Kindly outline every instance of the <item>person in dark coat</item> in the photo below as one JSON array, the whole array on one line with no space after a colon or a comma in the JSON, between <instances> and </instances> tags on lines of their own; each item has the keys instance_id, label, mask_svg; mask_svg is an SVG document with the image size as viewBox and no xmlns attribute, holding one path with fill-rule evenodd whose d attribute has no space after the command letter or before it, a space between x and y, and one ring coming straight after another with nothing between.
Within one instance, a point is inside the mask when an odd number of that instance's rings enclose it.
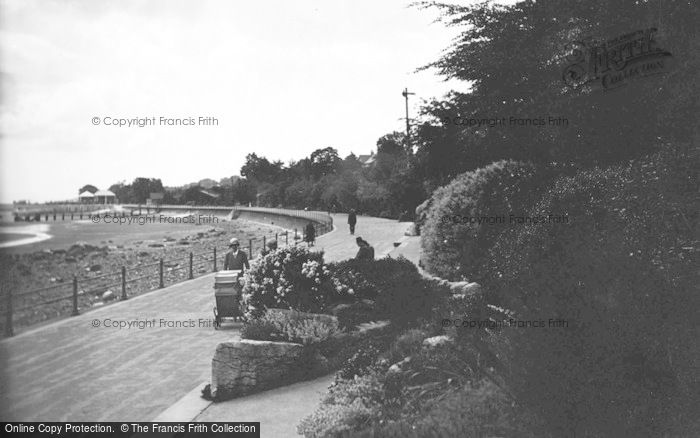
<instances>
[{"instance_id":1,"label":"person in dark coat","mask_svg":"<svg viewBox=\"0 0 700 438\"><path fill-rule=\"evenodd\" d=\"M357 218L356 213L354 209L352 209L349 214L348 217L348 222L350 230L350 234L354 236L355 226L357 222Z\"/></svg>"},{"instance_id":2,"label":"person in dark coat","mask_svg":"<svg viewBox=\"0 0 700 438\"><path fill-rule=\"evenodd\" d=\"M355 258L357 260L374 260L374 249L368 242L364 240L360 237L356 237L356 242L359 248L358 252Z\"/></svg>"},{"instance_id":3,"label":"person in dark coat","mask_svg":"<svg viewBox=\"0 0 700 438\"><path fill-rule=\"evenodd\" d=\"M272 252L276 251L278 248L278 244L276 240L271 240L267 242L266 247L261 252L261 256L263 257Z\"/></svg>"},{"instance_id":4,"label":"person in dark coat","mask_svg":"<svg viewBox=\"0 0 700 438\"><path fill-rule=\"evenodd\" d=\"M314 226L312 222L309 222L305 228L305 241L307 242L308 246L314 246L316 233L315 230Z\"/></svg>"},{"instance_id":5,"label":"person in dark coat","mask_svg":"<svg viewBox=\"0 0 700 438\"><path fill-rule=\"evenodd\" d=\"M250 269L250 268L247 256L244 251L240 250L240 245L238 239L232 238L229 245L230 251L226 253L224 263L224 270L246 270Z\"/></svg>"}]
</instances>

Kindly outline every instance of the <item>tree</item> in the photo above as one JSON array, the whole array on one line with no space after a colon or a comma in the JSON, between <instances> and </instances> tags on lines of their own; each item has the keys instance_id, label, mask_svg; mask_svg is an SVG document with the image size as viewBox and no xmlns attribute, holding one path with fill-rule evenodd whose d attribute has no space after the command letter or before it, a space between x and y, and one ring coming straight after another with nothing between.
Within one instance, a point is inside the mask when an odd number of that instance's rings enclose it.
<instances>
[{"instance_id":1,"label":"tree","mask_svg":"<svg viewBox=\"0 0 700 438\"><path fill-rule=\"evenodd\" d=\"M164 188L160 179L138 177L131 183L131 195L132 199L128 202L139 203L145 203L150 196L150 193L159 192L165 192Z\"/></svg>"},{"instance_id":2,"label":"tree","mask_svg":"<svg viewBox=\"0 0 700 438\"><path fill-rule=\"evenodd\" d=\"M86 191L92 194L96 193L98 191L97 187L94 186L90 184L88 184L79 189L78 193L80 194L85 192Z\"/></svg>"},{"instance_id":3,"label":"tree","mask_svg":"<svg viewBox=\"0 0 700 438\"><path fill-rule=\"evenodd\" d=\"M435 68L447 78L458 79L472 84L470 93L453 93L444 101L427 108L428 123L439 130L425 129L417 134L425 156L438 155L435 145L442 146L441 138L466 149L476 148L477 157L527 159L543 163L569 163L586 166L615 163L646 154L668 141L686 142L690 140L695 127L685 121L690 114L697 118L697 81L693 79L699 66L695 23L699 20L697 3L683 1L594 0L589 2L566 0L557 2L529 0L506 6L490 3L461 6L425 2L421 6L439 9L446 25L465 29L442 57L424 68ZM597 89L591 84L572 89L563 82L562 73L571 60L570 42L579 41L604 41L656 26L657 44L679 58L678 64L670 74L642 78L607 93ZM469 118L506 118L506 124L494 127L455 125ZM534 119L544 117L546 125L533 127L511 126L510 119ZM549 116L568 118L568 126L549 124ZM470 161L462 171L479 167Z\"/></svg>"},{"instance_id":4,"label":"tree","mask_svg":"<svg viewBox=\"0 0 700 438\"><path fill-rule=\"evenodd\" d=\"M249 180L245 178L240 178L235 181L231 190L232 196L232 200L234 204L240 204L244 205L250 203L256 202L256 188L254 183Z\"/></svg>"},{"instance_id":5,"label":"tree","mask_svg":"<svg viewBox=\"0 0 700 438\"><path fill-rule=\"evenodd\" d=\"M331 147L320 149L313 151L309 158L312 176L316 179L332 174L336 172L341 161L340 157L338 155L337 150Z\"/></svg>"},{"instance_id":6,"label":"tree","mask_svg":"<svg viewBox=\"0 0 700 438\"><path fill-rule=\"evenodd\" d=\"M131 186L126 184L124 180L114 184L109 187L109 190L115 194L117 199L119 199L121 202L128 203L132 202Z\"/></svg>"},{"instance_id":7,"label":"tree","mask_svg":"<svg viewBox=\"0 0 700 438\"><path fill-rule=\"evenodd\" d=\"M242 167L240 172L242 176L255 181L262 182L266 182L270 183L276 180L282 171L283 163L280 161L270 162L266 157L259 157L254 153L246 155L246 162Z\"/></svg>"}]
</instances>

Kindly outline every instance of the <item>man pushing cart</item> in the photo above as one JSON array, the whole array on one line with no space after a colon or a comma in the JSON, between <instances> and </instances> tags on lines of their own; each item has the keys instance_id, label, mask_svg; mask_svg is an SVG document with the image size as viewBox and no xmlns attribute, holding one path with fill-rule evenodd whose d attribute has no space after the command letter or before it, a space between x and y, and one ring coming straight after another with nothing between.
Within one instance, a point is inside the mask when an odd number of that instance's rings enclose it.
<instances>
[{"instance_id":1,"label":"man pushing cart","mask_svg":"<svg viewBox=\"0 0 700 438\"><path fill-rule=\"evenodd\" d=\"M215 321L214 328L219 329L223 318L232 318L239 321L242 316L240 299L242 290L242 275L244 271L250 268L248 260L244 251L240 250L240 244L237 238L232 238L229 245L230 251L226 253L224 261L224 270L216 273L214 286L216 305L213 310Z\"/></svg>"}]
</instances>

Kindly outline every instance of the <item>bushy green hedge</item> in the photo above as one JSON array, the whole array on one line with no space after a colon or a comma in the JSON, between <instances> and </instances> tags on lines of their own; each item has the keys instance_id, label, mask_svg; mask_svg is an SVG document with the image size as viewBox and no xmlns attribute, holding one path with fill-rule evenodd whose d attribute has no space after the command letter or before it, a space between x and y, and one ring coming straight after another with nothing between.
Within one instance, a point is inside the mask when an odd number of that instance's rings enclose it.
<instances>
[{"instance_id":1,"label":"bushy green hedge","mask_svg":"<svg viewBox=\"0 0 700 438\"><path fill-rule=\"evenodd\" d=\"M450 184L435 191L426 219L421 231L423 252L422 262L429 272L449 280L479 280L480 268L487 258L489 249L501 233L515 225L510 225L510 216L523 216L527 210L538 198L542 187L551 180L553 172L548 170L538 170L531 164L512 161L499 161L478 170L464 173L453 180Z\"/></svg>"},{"instance_id":2,"label":"bushy green hedge","mask_svg":"<svg viewBox=\"0 0 700 438\"><path fill-rule=\"evenodd\" d=\"M700 317L698 286L698 158L687 151L670 149L656 155L607 170L594 169L558 181L529 213L534 214L568 214L569 224L546 223L520 228L502 236L490 252L487 288L496 295L499 304L515 312L517 320L544 321L546 328L506 328L493 346L501 362L501 370L516 397L541 415L556 436L662 436L673 428L687 421L693 396L700 388L694 364L699 362L697 323ZM547 328L550 318L567 320L569 328Z\"/></svg>"},{"instance_id":3,"label":"bushy green hedge","mask_svg":"<svg viewBox=\"0 0 700 438\"><path fill-rule=\"evenodd\" d=\"M364 261L350 260L330 265L329 269L351 289L357 299L369 299L374 301L375 317L389 319L397 326L409 325L430 314L431 309L439 303L443 295L429 287L428 282L422 277L413 263L402 257L394 259L388 257L372 261ZM344 295L348 294L344 288L340 293Z\"/></svg>"}]
</instances>

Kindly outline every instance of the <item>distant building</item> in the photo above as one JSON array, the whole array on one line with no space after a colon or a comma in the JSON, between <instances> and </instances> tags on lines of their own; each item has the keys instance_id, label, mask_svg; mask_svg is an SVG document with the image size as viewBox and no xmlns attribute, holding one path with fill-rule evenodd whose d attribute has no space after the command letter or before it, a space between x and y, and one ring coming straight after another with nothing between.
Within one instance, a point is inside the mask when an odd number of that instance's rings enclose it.
<instances>
[{"instance_id":1,"label":"distant building","mask_svg":"<svg viewBox=\"0 0 700 438\"><path fill-rule=\"evenodd\" d=\"M116 195L112 192L108 190L98 190L94 195L96 205L97 204L112 204L116 203Z\"/></svg>"},{"instance_id":2,"label":"distant building","mask_svg":"<svg viewBox=\"0 0 700 438\"><path fill-rule=\"evenodd\" d=\"M146 202L146 205L153 206L158 206L162 205L164 197L164 193L162 192L152 192Z\"/></svg>"},{"instance_id":3,"label":"distant building","mask_svg":"<svg viewBox=\"0 0 700 438\"><path fill-rule=\"evenodd\" d=\"M95 203L95 195L86 190L86 191L83 192L79 194L78 199L80 203L85 204L91 204Z\"/></svg>"},{"instance_id":4,"label":"distant building","mask_svg":"<svg viewBox=\"0 0 700 438\"><path fill-rule=\"evenodd\" d=\"M356 158L363 166L369 166L373 164L375 160L375 157L373 152L372 154L368 155L360 155Z\"/></svg>"}]
</instances>

